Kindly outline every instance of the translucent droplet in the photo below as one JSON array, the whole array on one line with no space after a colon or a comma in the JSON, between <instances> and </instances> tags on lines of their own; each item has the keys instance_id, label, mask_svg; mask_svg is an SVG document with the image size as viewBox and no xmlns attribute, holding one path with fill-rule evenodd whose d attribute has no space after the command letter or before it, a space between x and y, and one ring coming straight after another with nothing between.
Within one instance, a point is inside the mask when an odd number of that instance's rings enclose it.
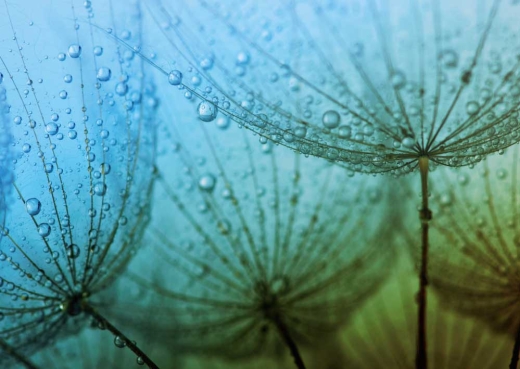
<instances>
[{"instance_id":1,"label":"translucent droplet","mask_svg":"<svg viewBox=\"0 0 520 369\"><path fill-rule=\"evenodd\" d=\"M457 67L458 63L458 55L454 50L448 49L443 51L442 51L439 56L442 65L447 68L453 68Z\"/></svg>"},{"instance_id":2,"label":"translucent droplet","mask_svg":"<svg viewBox=\"0 0 520 369\"><path fill-rule=\"evenodd\" d=\"M119 348L124 348L126 345L126 341L122 338L118 336L117 335L114 339L114 345Z\"/></svg>"},{"instance_id":3,"label":"translucent droplet","mask_svg":"<svg viewBox=\"0 0 520 369\"><path fill-rule=\"evenodd\" d=\"M47 223L41 223L38 227L38 232L41 237L46 237L50 235L51 229L50 225Z\"/></svg>"},{"instance_id":4,"label":"translucent droplet","mask_svg":"<svg viewBox=\"0 0 520 369\"><path fill-rule=\"evenodd\" d=\"M93 187L94 194L95 194L98 196L104 196L106 193L107 187L105 183L101 182L97 182Z\"/></svg>"},{"instance_id":5,"label":"translucent droplet","mask_svg":"<svg viewBox=\"0 0 520 369\"><path fill-rule=\"evenodd\" d=\"M111 71L109 68L105 67L102 67L98 69L97 74L96 76L98 80L104 82L109 80L111 76Z\"/></svg>"},{"instance_id":6,"label":"translucent droplet","mask_svg":"<svg viewBox=\"0 0 520 369\"><path fill-rule=\"evenodd\" d=\"M29 215L34 216L40 213L41 209L41 202L36 198L31 198L27 200L25 204L26 210Z\"/></svg>"},{"instance_id":7,"label":"translucent droplet","mask_svg":"<svg viewBox=\"0 0 520 369\"><path fill-rule=\"evenodd\" d=\"M227 129L230 125L230 121L229 117L224 115L225 116L220 116L216 121L216 126L221 129L223 130Z\"/></svg>"},{"instance_id":8,"label":"translucent droplet","mask_svg":"<svg viewBox=\"0 0 520 369\"><path fill-rule=\"evenodd\" d=\"M216 185L216 179L214 175L208 173L203 175L199 178L198 185L201 190L208 192L212 192L214 189Z\"/></svg>"},{"instance_id":9,"label":"translucent droplet","mask_svg":"<svg viewBox=\"0 0 520 369\"><path fill-rule=\"evenodd\" d=\"M212 103L208 101L203 101L199 104L198 109L198 113L199 119L205 122L209 122L214 120L216 118L217 114L218 111L216 106Z\"/></svg>"},{"instance_id":10,"label":"translucent droplet","mask_svg":"<svg viewBox=\"0 0 520 369\"><path fill-rule=\"evenodd\" d=\"M340 123L340 117L339 113L333 110L329 110L324 113L322 117L322 122L325 127L331 129L338 127Z\"/></svg>"},{"instance_id":11,"label":"translucent droplet","mask_svg":"<svg viewBox=\"0 0 520 369\"><path fill-rule=\"evenodd\" d=\"M474 101L469 101L466 105L466 111L468 115L473 115L477 114L480 109L480 106L478 102Z\"/></svg>"},{"instance_id":12,"label":"translucent droplet","mask_svg":"<svg viewBox=\"0 0 520 369\"><path fill-rule=\"evenodd\" d=\"M395 72L391 77L391 82L392 86L396 89L400 89L404 87L406 84L406 79L405 75L401 72Z\"/></svg>"},{"instance_id":13,"label":"translucent droplet","mask_svg":"<svg viewBox=\"0 0 520 369\"><path fill-rule=\"evenodd\" d=\"M46 132L50 135L55 135L58 133L59 129L58 125L56 123L50 122L52 123L48 123L45 128Z\"/></svg>"},{"instance_id":14,"label":"translucent droplet","mask_svg":"<svg viewBox=\"0 0 520 369\"><path fill-rule=\"evenodd\" d=\"M70 244L72 245L68 245L66 249L67 253L67 256L70 258L75 259L79 256L80 252L80 248L75 244Z\"/></svg>"},{"instance_id":15,"label":"translucent droplet","mask_svg":"<svg viewBox=\"0 0 520 369\"><path fill-rule=\"evenodd\" d=\"M343 125L338 128L338 136L341 138L350 138L351 134L351 129L349 126Z\"/></svg>"},{"instance_id":16,"label":"translucent droplet","mask_svg":"<svg viewBox=\"0 0 520 369\"><path fill-rule=\"evenodd\" d=\"M169 73L168 78L168 82L172 85L176 86L181 84L182 82L182 78L183 76L181 72L177 70L173 70Z\"/></svg>"},{"instance_id":17,"label":"translucent droplet","mask_svg":"<svg viewBox=\"0 0 520 369\"><path fill-rule=\"evenodd\" d=\"M93 50L94 55L99 56L101 56L103 53L103 48L100 46L95 46Z\"/></svg>"},{"instance_id":18,"label":"translucent droplet","mask_svg":"<svg viewBox=\"0 0 520 369\"><path fill-rule=\"evenodd\" d=\"M250 59L250 57L248 53L246 52L239 52L237 56L237 61L235 62L239 65L245 65L249 63Z\"/></svg>"},{"instance_id":19,"label":"translucent droplet","mask_svg":"<svg viewBox=\"0 0 520 369\"><path fill-rule=\"evenodd\" d=\"M71 44L68 49L68 55L72 58L78 58L81 54L81 46L77 44Z\"/></svg>"},{"instance_id":20,"label":"translucent droplet","mask_svg":"<svg viewBox=\"0 0 520 369\"><path fill-rule=\"evenodd\" d=\"M26 143L22 146L22 151L25 153L29 153L31 150L31 145Z\"/></svg>"},{"instance_id":21,"label":"translucent droplet","mask_svg":"<svg viewBox=\"0 0 520 369\"><path fill-rule=\"evenodd\" d=\"M401 144L405 147L409 148L413 148L416 142L414 138L410 137L405 137L401 142Z\"/></svg>"}]
</instances>

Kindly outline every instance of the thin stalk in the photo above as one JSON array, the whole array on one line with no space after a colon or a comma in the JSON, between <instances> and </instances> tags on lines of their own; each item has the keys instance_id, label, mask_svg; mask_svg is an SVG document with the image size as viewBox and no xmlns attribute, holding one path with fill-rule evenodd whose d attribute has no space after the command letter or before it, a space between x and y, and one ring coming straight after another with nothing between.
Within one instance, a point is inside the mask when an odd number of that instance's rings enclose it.
<instances>
[{"instance_id":1,"label":"thin stalk","mask_svg":"<svg viewBox=\"0 0 520 369\"><path fill-rule=\"evenodd\" d=\"M4 341L0 339L0 348L6 352L9 355L22 364L28 369L40 369L35 365L30 361L30 360L19 353L8 344Z\"/></svg>"},{"instance_id":2,"label":"thin stalk","mask_svg":"<svg viewBox=\"0 0 520 369\"><path fill-rule=\"evenodd\" d=\"M520 354L520 325L519 325L515 339L514 347L513 348L512 355L509 367L509 369L517 369L518 362Z\"/></svg>"},{"instance_id":3,"label":"thin stalk","mask_svg":"<svg viewBox=\"0 0 520 369\"><path fill-rule=\"evenodd\" d=\"M83 311L88 314L92 316L98 323L102 327L108 329L114 336L119 337L132 352L136 355L138 360L142 360L142 363L146 364L150 369L159 369L158 365L155 364L136 344L129 339L117 328L113 325L104 317L95 310L91 305L85 304L83 307Z\"/></svg>"},{"instance_id":4,"label":"thin stalk","mask_svg":"<svg viewBox=\"0 0 520 369\"><path fill-rule=\"evenodd\" d=\"M432 218L432 213L429 208L428 199L428 171L429 159L425 156L419 157L419 168L421 177L422 207L419 213L421 224L422 241L421 242L421 261L419 277L418 312L417 318L418 322L416 357L416 369L427 369L427 341L426 336L427 314L427 294L428 276L427 272L428 266L429 234L429 223Z\"/></svg>"},{"instance_id":5,"label":"thin stalk","mask_svg":"<svg viewBox=\"0 0 520 369\"><path fill-rule=\"evenodd\" d=\"M295 364L298 369L306 369L306 367L296 344L292 338L288 329L286 325L278 315L276 315L272 318L272 322L274 323L278 330L285 343L289 349L293 358Z\"/></svg>"}]
</instances>

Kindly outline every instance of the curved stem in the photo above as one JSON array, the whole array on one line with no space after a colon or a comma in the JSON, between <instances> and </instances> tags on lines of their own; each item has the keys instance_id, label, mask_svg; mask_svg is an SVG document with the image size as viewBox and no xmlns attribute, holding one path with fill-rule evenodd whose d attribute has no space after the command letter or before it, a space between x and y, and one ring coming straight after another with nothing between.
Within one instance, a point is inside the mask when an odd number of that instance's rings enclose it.
<instances>
[{"instance_id":1,"label":"curved stem","mask_svg":"<svg viewBox=\"0 0 520 369\"><path fill-rule=\"evenodd\" d=\"M518 362L520 354L520 325L519 325L515 339L515 342L513 348L512 355L509 367L509 369L517 369Z\"/></svg>"},{"instance_id":2,"label":"curved stem","mask_svg":"<svg viewBox=\"0 0 520 369\"><path fill-rule=\"evenodd\" d=\"M429 234L429 222L432 218L432 213L429 208L428 199L428 169L429 161L428 157L424 156L419 158L419 166L421 178L422 206L420 211L421 229L422 236L421 239L421 262L419 276L418 317L416 359L416 369L427 369L427 342L426 337L427 315L427 294L428 276L427 272L428 266Z\"/></svg>"},{"instance_id":3,"label":"curved stem","mask_svg":"<svg viewBox=\"0 0 520 369\"><path fill-rule=\"evenodd\" d=\"M301 356L298 348L296 344L292 338L287 327L278 315L274 316L271 321L274 323L278 330L285 343L289 348L295 364L298 369L306 369L306 367Z\"/></svg>"},{"instance_id":4,"label":"curved stem","mask_svg":"<svg viewBox=\"0 0 520 369\"><path fill-rule=\"evenodd\" d=\"M35 365L27 358L22 355L14 349L7 343L4 340L0 339L0 348L6 352L7 354L11 356L20 363L24 365L26 368L31 369L37 369L39 368Z\"/></svg>"},{"instance_id":5,"label":"curved stem","mask_svg":"<svg viewBox=\"0 0 520 369\"><path fill-rule=\"evenodd\" d=\"M102 327L107 329L115 336L119 337L132 352L136 355L138 360L140 359L145 364L151 369L159 369L159 367L138 347L136 343L127 338L120 330L113 325L104 317L95 310L91 305L85 304L83 307L83 311L92 316Z\"/></svg>"}]
</instances>

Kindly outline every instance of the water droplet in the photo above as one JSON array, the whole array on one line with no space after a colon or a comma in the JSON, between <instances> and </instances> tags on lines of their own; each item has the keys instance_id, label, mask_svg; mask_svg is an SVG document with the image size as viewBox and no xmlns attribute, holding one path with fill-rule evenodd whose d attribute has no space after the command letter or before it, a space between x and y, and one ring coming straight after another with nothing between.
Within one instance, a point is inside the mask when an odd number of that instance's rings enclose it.
<instances>
[{"instance_id":1,"label":"water droplet","mask_svg":"<svg viewBox=\"0 0 520 369\"><path fill-rule=\"evenodd\" d=\"M322 122L325 127L331 129L338 127L340 123L340 117L339 113L333 110L329 110L324 113L322 117Z\"/></svg>"},{"instance_id":2,"label":"water droplet","mask_svg":"<svg viewBox=\"0 0 520 369\"><path fill-rule=\"evenodd\" d=\"M225 116L220 116L216 121L216 126L219 128L223 130L227 129L230 125L230 119L229 117L224 115Z\"/></svg>"},{"instance_id":3,"label":"water droplet","mask_svg":"<svg viewBox=\"0 0 520 369\"><path fill-rule=\"evenodd\" d=\"M58 125L56 123L50 122L52 123L48 123L45 128L46 132L50 135L55 135L58 133L59 129Z\"/></svg>"},{"instance_id":4,"label":"water droplet","mask_svg":"<svg viewBox=\"0 0 520 369\"><path fill-rule=\"evenodd\" d=\"M401 144L405 147L409 148L413 148L416 142L414 138L410 137L405 137L401 142Z\"/></svg>"},{"instance_id":5,"label":"water droplet","mask_svg":"<svg viewBox=\"0 0 520 369\"><path fill-rule=\"evenodd\" d=\"M57 57L59 61L64 61L66 58L66 54L64 53L59 53Z\"/></svg>"},{"instance_id":6,"label":"water droplet","mask_svg":"<svg viewBox=\"0 0 520 369\"><path fill-rule=\"evenodd\" d=\"M97 74L96 76L98 80L104 82L109 80L111 76L111 71L109 68L105 67L102 67L98 69Z\"/></svg>"},{"instance_id":7,"label":"water droplet","mask_svg":"<svg viewBox=\"0 0 520 369\"><path fill-rule=\"evenodd\" d=\"M114 339L114 345L119 348L124 348L126 345L126 341L122 338L118 336L117 335Z\"/></svg>"},{"instance_id":8,"label":"water droplet","mask_svg":"<svg viewBox=\"0 0 520 369\"><path fill-rule=\"evenodd\" d=\"M71 244L66 247L67 255L70 258L75 259L79 256L80 252L80 248L75 244Z\"/></svg>"},{"instance_id":9,"label":"water droplet","mask_svg":"<svg viewBox=\"0 0 520 369\"><path fill-rule=\"evenodd\" d=\"M25 153L29 153L31 150L31 145L26 143L22 146L22 151Z\"/></svg>"},{"instance_id":10,"label":"water droplet","mask_svg":"<svg viewBox=\"0 0 520 369\"><path fill-rule=\"evenodd\" d=\"M478 102L474 101L469 101L466 105L466 111L468 115L473 115L477 114L480 109L480 106Z\"/></svg>"},{"instance_id":11,"label":"water droplet","mask_svg":"<svg viewBox=\"0 0 520 369\"><path fill-rule=\"evenodd\" d=\"M40 201L36 198L31 198L27 200L25 204L26 210L29 215L34 216L40 213L41 209L41 205Z\"/></svg>"},{"instance_id":12,"label":"water droplet","mask_svg":"<svg viewBox=\"0 0 520 369\"><path fill-rule=\"evenodd\" d=\"M201 190L208 192L212 192L214 189L216 185L216 179L214 175L208 173L203 175L199 178L198 185Z\"/></svg>"},{"instance_id":13,"label":"water droplet","mask_svg":"<svg viewBox=\"0 0 520 369\"><path fill-rule=\"evenodd\" d=\"M181 72L177 70L173 70L169 73L168 78L168 82L172 85L176 86L181 84L182 82L182 78L183 76Z\"/></svg>"},{"instance_id":14,"label":"water droplet","mask_svg":"<svg viewBox=\"0 0 520 369\"><path fill-rule=\"evenodd\" d=\"M351 129L349 126L343 125L338 128L338 136L341 138L350 138L351 134Z\"/></svg>"},{"instance_id":15,"label":"water droplet","mask_svg":"<svg viewBox=\"0 0 520 369\"><path fill-rule=\"evenodd\" d=\"M47 223L41 223L38 227L38 232L41 237L46 237L50 235L51 229L50 225Z\"/></svg>"},{"instance_id":16,"label":"water droplet","mask_svg":"<svg viewBox=\"0 0 520 369\"><path fill-rule=\"evenodd\" d=\"M439 56L440 61L443 66L447 68L453 68L457 67L458 63L458 55L454 50L448 49L442 51Z\"/></svg>"},{"instance_id":17,"label":"water droplet","mask_svg":"<svg viewBox=\"0 0 520 369\"><path fill-rule=\"evenodd\" d=\"M198 113L199 119L205 122L209 122L214 120L216 118L217 114L218 111L216 106L212 103L208 101L203 101L199 104L198 109Z\"/></svg>"},{"instance_id":18,"label":"water droplet","mask_svg":"<svg viewBox=\"0 0 520 369\"><path fill-rule=\"evenodd\" d=\"M81 54L81 46L77 44L71 44L68 49L68 55L72 58L78 58Z\"/></svg>"},{"instance_id":19,"label":"water droplet","mask_svg":"<svg viewBox=\"0 0 520 369\"><path fill-rule=\"evenodd\" d=\"M103 48L100 46L95 46L93 50L94 55L99 56L101 56L103 53Z\"/></svg>"},{"instance_id":20,"label":"water droplet","mask_svg":"<svg viewBox=\"0 0 520 369\"><path fill-rule=\"evenodd\" d=\"M405 75L401 72L398 71L393 74L390 79L391 81L392 86L396 89L400 89L404 87L406 84L406 79Z\"/></svg>"},{"instance_id":21,"label":"water droplet","mask_svg":"<svg viewBox=\"0 0 520 369\"><path fill-rule=\"evenodd\" d=\"M93 188L94 194L98 195L99 196L104 196L106 193L107 187L105 183L101 182L97 182L94 186Z\"/></svg>"}]
</instances>

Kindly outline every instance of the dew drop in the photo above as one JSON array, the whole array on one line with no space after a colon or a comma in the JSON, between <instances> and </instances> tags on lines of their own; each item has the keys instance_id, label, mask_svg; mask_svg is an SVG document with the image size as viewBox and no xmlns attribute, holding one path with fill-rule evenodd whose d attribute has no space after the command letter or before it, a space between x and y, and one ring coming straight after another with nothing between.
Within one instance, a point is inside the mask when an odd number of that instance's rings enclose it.
<instances>
[{"instance_id":1,"label":"dew drop","mask_svg":"<svg viewBox=\"0 0 520 369\"><path fill-rule=\"evenodd\" d=\"M52 123L48 123L45 128L46 132L50 135L55 135L58 133L59 129L58 125L56 123L50 122Z\"/></svg>"},{"instance_id":2,"label":"dew drop","mask_svg":"<svg viewBox=\"0 0 520 369\"><path fill-rule=\"evenodd\" d=\"M111 70L107 67L102 67L98 69L96 77L98 80L103 82L108 81L111 77Z\"/></svg>"},{"instance_id":3,"label":"dew drop","mask_svg":"<svg viewBox=\"0 0 520 369\"><path fill-rule=\"evenodd\" d=\"M114 339L114 345L119 348L124 348L126 345L126 343L124 339L118 336L117 335Z\"/></svg>"},{"instance_id":4,"label":"dew drop","mask_svg":"<svg viewBox=\"0 0 520 369\"><path fill-rule=\"evenodd\" d=\"M208 192L212 192L214 189L216 185L216 179L214 175L208 173L203 175L199 178L198 185L201 190Z\"/></svg>"},{"instance_id":5,"label":"dew drop","mask_svg":"<svg viewBox=\"0 0 520 369\"><path fill-rule=\"evenodd\" d=\"M94 194L98 196L104 196L106 193L107 187L105 183L101 182L97 182L93 187Z\"/></svg>"},{"instance_id":6,"label":"dew drop","mask_svg":"<svg viewBox=\"0 0 520 369\"><path fill-rule=\"evenodd\" d=\"M230 125L230 118L227 116L220 116L216 121L216 126L219 128L223 130L227 129Z\"/></svg>"},{"instance_id":7,"label":"dew drop","mask_svg":"<svg viewBox=\"0 0 520 369\"><path fill-rule=\"evenodd\" d=\"M72 58L78 58L81 54L81 46L77 44L71 44L68 49L68 55Z\"/></svg>"},{"instance_id":8,"label":"dew drop","mask_svg":"<svg viewBox=\"0 0 520 369\"><path fill-rule=\"evenodd\" d=\"M398 89L400 89L404 87L406 83L406 79L405 75L401 72L396 72L391 76L390 80L393 87L393 88Z\"/></svg>"},{"instance_id":9,"label":"dew drop","mask_svg":"<svg viewBox=\"0 0 520 369\"><path fill-rule=\"evenodd\" d=\"M480 106L478 102L474 101L469 101L466 105L466 111L468 115L473 115L477 114L480 109Z\"/></svg>"},{"instance_id":10,"label":"dew drop","mask_svg":"<svg viewBox=\"0 0 520 369\"><path fill-rule=\"evenodd\" d=\"M182 78L183 76L181 72L177 70L173 70L169 73L168 78L168 82L172 85L176 86L181 84L182 82Z\"/></svg>"},{"instance_id":11,"label":"dew drop","mask_svg":"<svg viewBox=\"0 0 520 369\"><path fill-rule=\"evenodd\" d=\"M80 252L80 248L75 244L70 244L72 245L68 245L66 249L67 253L67 256L70 258L75 259L79 256Z\"/></svg>"},{"instance_id":12,"label":"dew drop","mask_svg":"<svg viewBox=\"0 0 520 369\"><path fill-rule=\"evenodd\" d=\"M212 103L208 101L203 101L199 104L198 109L198 113L199 119L205 122L209 122L214 120L216 118L217 114L217 107Z\"/></svg>"},{"instance_id":13,"label":"dew drop","mask_svg":"<svg viewBox=\"0 0 520 369\"><path fill-rule=\"evenodd\" d=\"M401 144L405 147L409 148L413 148L416 142L414 138L410 137L405 137L401 142Z\"/></svg>"},{"instance_id":14,"label":"dew drop","mask_svg":"<svg viewBox=\"0 0 520 369\"><path fill-rule=\"evenodd\" d=\"M41 209L41 205L40 201L36 198L29 198L25 203L26 210L29 215L34 216L40 213Z\"/></svg>"},{"instance_id":15,"label":"dew drop","mask_svg":"<svg viewBox=\"0 0 520 369\"><path fill-rule=\"evenodd\" d=\"M41 237L46 237L50 235L51 229L50 225L47 223L41 223L38 227L38 232Z\"/></svg>"},{"instance_id":16,"label":"dew drop","mask_svg":"<svg viewBox=\"0 0 520 369\"><path fill-rule=\"evenodd\" d=\"M101 56L103 53L103 48L100 46L95 46L93 50L94 55L99 56Z\"/></svg>"},{"instance_id":17,"label":"dew drop","mask_svg":"<svg viewBox=\"0 0 520 369\"><path fill-rule=\"evenodd\" d=\"M324 113L322 117L322 122L325 127L331 129L338 127L340 123L340 117L339 113L333 110L329 110Z\"/></svg>"},{"instance_id":18,"label":"dew drop","mask_svg":"<svg viewBox=\"0 0 520 369\"><path fill-rule=\"evenodd\" d=\"M447 68L453 68L457 67L458 63L458 55L455 51L450 49L446 49L441 52L439 56L440 61L443 66Z\"/></svg>"}]
</instances>

